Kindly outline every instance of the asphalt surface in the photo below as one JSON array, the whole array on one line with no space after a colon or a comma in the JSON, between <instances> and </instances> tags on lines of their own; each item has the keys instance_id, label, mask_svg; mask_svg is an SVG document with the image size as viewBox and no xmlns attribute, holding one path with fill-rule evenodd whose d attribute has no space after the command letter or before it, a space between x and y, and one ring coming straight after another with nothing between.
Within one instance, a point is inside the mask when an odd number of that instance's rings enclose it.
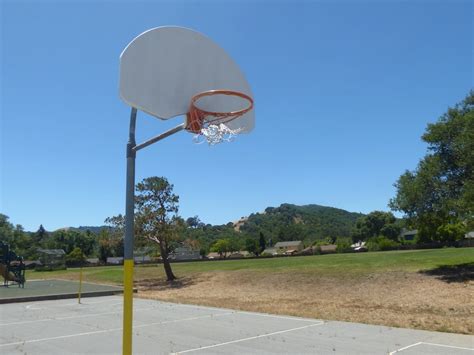
<instances>
[{"instance_id":1,"label":"asphalt surface","mask_svg":"<svg viewBox=\"0 0 474 355\"><path fill-rule=\"evenodd\" d=\"M197 306L175 304L135 298L134 309L134 336L133 345L135 354L184 354L188 353L205 354L399 354L403 355L424 354L465 354L474 355L474 336L414 330L341 322L280 316ZM122 334L122 296L107 296L84 299L81 304L71 299L48 301L4 304L0 306L0 354L120 354Z\"/></svg>"}]
</instances>

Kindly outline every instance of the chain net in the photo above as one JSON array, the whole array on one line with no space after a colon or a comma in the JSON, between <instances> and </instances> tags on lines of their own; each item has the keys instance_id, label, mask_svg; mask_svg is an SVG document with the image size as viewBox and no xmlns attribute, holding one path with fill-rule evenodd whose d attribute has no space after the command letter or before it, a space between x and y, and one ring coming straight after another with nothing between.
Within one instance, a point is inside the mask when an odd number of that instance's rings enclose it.
<instances>
[{"instance_id":1,"label":"chain net","mask_svg":"<svg viewBox=\"0 0 474 355\"><path fill-rule=\"evenodd\" d=\"M240 129L233 130L228 127L222 123L218 124L211 124L204 128L202 128L200 132L193 137L193 141L198 144L204 143L206 140L209 145L215 145L224 142L229 142L233 141L235 136L240 132Z\"/></svg>"}]
</instances>

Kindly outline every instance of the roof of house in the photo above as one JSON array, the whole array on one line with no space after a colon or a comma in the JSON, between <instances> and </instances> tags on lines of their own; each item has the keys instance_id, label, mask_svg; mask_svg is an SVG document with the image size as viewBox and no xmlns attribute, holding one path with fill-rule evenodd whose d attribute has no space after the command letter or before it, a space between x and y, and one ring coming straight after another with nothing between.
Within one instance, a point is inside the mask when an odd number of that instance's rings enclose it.
<instances>
[{"instance_id":1,"label":"roof of house","mask_svg":"<svg viewBox=\"0 0 474 355\"><path fill-rule=\"evenodd\" d=\"M321 245L320 247L321 251L335 251L337 249L337 245L333 244L329 245Z\"/></svg>"},{"instance_id":2,"label":"roof of house","mask_svg":"<svg viewBox=\"0 0 474 355\"><path fill-rule=\"evenodd\" d=\"M66 254L64 250L62 249L43 249L39 248L38 251L39 252L52 255L62 255Z\"/></svg>"},{"instance_id":3,"label":"roof of house","mask_svg":"<svg viewBox=\"0 0 474 355\"><path fill-rule=\"evenodd\" d=\"M277 252L277 249L273 247L268 247L270 248L266 248L263 252L263 253L272 254Z\"/></svg>"},{"instance_id":4,"label":"roof of house","mask_svg":"<svg viewBox=\"0 0 474 355\"><path fill-rule=\"evenodd\" d=\"M465 238L474 238L474 231L471 231L465 234Z\"/></svg>"},{"instance_id":5,"label":"roof of house","mask_svg":"<svg viewBox=\"0 0 474 355\"><path fill-rule=\"evenodd\" d=\"M416 230L409 230L411 231L406 231L402 233L402 236L409 235L415 235L419 232Z\"/></svg>"},{"instance_id":6,"label":"roof of house","mask_svg":"<svg viewBox=\"0 0 474 355\"><path fill-rule=\"evenodd\" d=\"M275 244L275 248L288 247L298 246L302 244L302 241L287 241L283 242L279 242Z\"/></svg>"}]
</instances>

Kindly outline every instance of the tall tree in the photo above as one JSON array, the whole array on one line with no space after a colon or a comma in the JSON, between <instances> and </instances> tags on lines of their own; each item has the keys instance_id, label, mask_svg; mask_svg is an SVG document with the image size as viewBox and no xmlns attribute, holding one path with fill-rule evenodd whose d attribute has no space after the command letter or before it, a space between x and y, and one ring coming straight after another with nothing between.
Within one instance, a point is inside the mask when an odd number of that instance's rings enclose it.
<instances>
[{"instance_id":1,"label":"tall tree","mask_svg":"<svg viewBox=\"0 0 474 355\"><path fill-rule=\"evenodd\" d=\"M169 183L167 179L163 177L149 177L136 185L136 219L138 234L147 240L158 244L160 249L161 256L168 281L176 279L171 267L169 259L169 254L173 248L173 241L178 239L180 227L182 229L182 219L177 217L178 209L179 196L173 193L173 185Z\"/></svg>"},{"instance_id":2,"label":"tall tree","mask_svg":"<svg viewBox=\"0 0 474 355\"><path fill-rule=\"evenodd\" d=\"M263 252L266 248L266 241L263 233L261 231L259 234L259 250L257 255Z\"/></svg>"},{"instance_id":3,"label":"tall tree","mask_svg":"<svg viewBox=\"0 0 474 355\"><path fill-rule=\"evenodd\" d=\"M40 244L44 242L48 234L42 224L41 224L38 229L35 233L34 235L34 239L37 244Z\"/></svg>"},{"instance_id":4,"label":"tall tree","mask_svg":"<svg viewBox=\"0 0 474 355\"><path fill-rule=\"evenodd\" d=\"M422 237L429 240L435 238L439 227L446 224L455 224L461 222L470 228L474 228L474 90L459 104L450 109L435 123L429 124L422 138L428 145L428 153L420 162L417 168L413 171L407 171L401 175L395 185L397 191L396 195L390 202L390 207L395 210L404 212L412 226L418 228Z\"/></svg>"},{"instance_id":5,"label":"tall tree","mask_svg":"<svg viewBox=\"0 0 474 355\"><path fill-rule=\"evenodd\" d=\"M387 237L393 237L395 226L396 219L391 212L377 211L373 211L367 215L359 218L356 223L355 230L353 234L353 241L361 240L365 240L372 237L376 237L382 235L388 234ZM398 233L394 237L398 237Z\"/></svg>"}]
</instances>

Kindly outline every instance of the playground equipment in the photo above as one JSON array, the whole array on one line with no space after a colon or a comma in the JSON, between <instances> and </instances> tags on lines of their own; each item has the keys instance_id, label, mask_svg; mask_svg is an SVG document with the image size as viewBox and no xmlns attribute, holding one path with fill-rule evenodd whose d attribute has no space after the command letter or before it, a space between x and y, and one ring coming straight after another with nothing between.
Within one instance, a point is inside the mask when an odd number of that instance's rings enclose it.
<instances>
[{"instance_id":1,"label":"playground equipment","mask_svg":"<svg viewBox=\"0 0 474 355\"><path fill-rule=\"evenodd\" d=\"M19 287L24 288L25 281L25 265L23 261L23 257L17 256L15 252L11 251L9 245L1 241L0 242L0 273L4 280L4 286L8 287L12 282L18 284Z\"/></svg>"}]
</instances>

